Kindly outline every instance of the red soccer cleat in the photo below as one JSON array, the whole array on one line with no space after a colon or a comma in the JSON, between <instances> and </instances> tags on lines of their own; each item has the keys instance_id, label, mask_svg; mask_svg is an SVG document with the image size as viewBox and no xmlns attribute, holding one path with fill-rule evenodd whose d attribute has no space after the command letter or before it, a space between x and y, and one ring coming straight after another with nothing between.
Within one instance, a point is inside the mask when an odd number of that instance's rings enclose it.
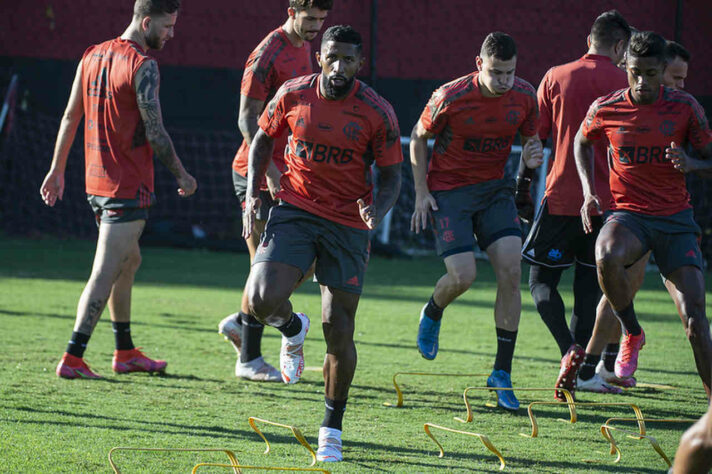
<instances>
[{"instance_id":1,"label":"red soccer cleat","mask_svg":"<svg viewBox=\"0 0 712 474\"><path fill-rule=\"evenodd\" d=\"M65 352L56 369L57 376L68 379L84 378L91 379L98 379L102 378L99 374L93 373L83 359Z\"/></svg>"},{"instance_id":2,"label":"red soccer cleat","mask_svg":"<svg viewBox=\"0 0 712 474\"><path fill-rule=\"evenodd\" d=\"M561 360L560 370L555 387L565 389L569 391L573 395L576 387L577 375L585 355L584 349L579 344L572 344L569 348L567 352ZM555 390L555 399L562 401L567 401L562 391Z\"/></svg>"},{"instance_id":3,"label":"red soccer cleat","mask_svg":"<svg viewBox=\"0 0 712 474\"><path fill-rule=\"evenodd\" d=\"M115 373L147 372L151 373L158 372L164 372L168 362L161 360L154 360L147 357L137 348L128 350L115 350L112 362L112 368Z\"/></svg>"},{"instance_id":4,"label":"red soccer cleat","mask_svg":"<svg viewBox=\"0 0 712 474\"><path fill-rule=\"evenodd\" d=\"M620 350L615 362L615 368L614 366L615 375L621 378L631 378L637 369L639 352L642 347L645 343L645 333L641 330L641 334L636 336L626 333L623 338L622 342L620 346Z\"/></svg>"}]
</instances>

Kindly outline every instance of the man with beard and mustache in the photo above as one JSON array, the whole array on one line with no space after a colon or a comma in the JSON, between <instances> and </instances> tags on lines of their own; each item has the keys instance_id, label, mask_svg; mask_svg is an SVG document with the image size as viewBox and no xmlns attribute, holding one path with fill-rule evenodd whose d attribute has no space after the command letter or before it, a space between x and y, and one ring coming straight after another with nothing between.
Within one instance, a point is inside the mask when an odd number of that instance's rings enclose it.
<instances>
[{"instance_id":1,"label":"man with beard and mustache","mask_svg":"<svg viewBox=\"0 0 712 474\"><path fill-rule=\"evenodd\" d=\"M258 120L266 105L283 83L290 79L313 73L310 42L317 36L333 4L333 0L289 0L288 19L283 25L269 33L253 51L247 61L242 79L238 125L243 137L243 141L233 161L232 174L235 192L244 209L247 184L248 154L250 145L258 129ZM224 318L218 325L219 333L231 342L238 354L235 369L235 376L255 381L281 381L281 373L263 359L261 352L261 342L264 326L250 314L247 305L246 292L243 292L240 311ZM274 196L279 189L279 177L284 170L284 149L287 143L287 132L276 138L272 161L260 189L261 206L257 211L253 231L245 241L252 261L271 207L275 204Z\"/></svg>"},{"instance_id":2,"label":"man with beard and mustache","mask_svg":"<svg viewBox=\"0 0 712 474\"><path fill-rule=\"evenodd\" d=\"M157 62L146 53L148 49L160 50L173 35L181 0L136 0L132 22L121 36L88 48L78 66L68 103L59 130L51 167L40 189L44 202L51 207L64 195L64 175L68 154L80 122L85 114L85 137L86 191L99 228L99 236L91 275L79 301L74 329L66 351L55 371L62 378L99 378L83 360L84 351L97 322L108 303L116 344L112 365L114 372L163 372L167 365L165 361L150 359L133 346L130 329L130 304L134 276L141 262L138 240L144 228L150 206L155 202L153 158L154 154L175 176L180 197L188 197L196 191L196 181L184 168L163 125L159 96L159 75Z\"/></svg>"},{"instance_id":3,"label":"man with beard and mustache","mask_svg":"<svg viewBox=\"0 0 712 474\"><path fill-rule=\"evenodd\" d=\"M250 312L261 322L278 328L283 335L280 362L284 383L297 383L304 366L303 346L310 322L306 315L293 312L289 298L297 284L316 258L315 273L322 292L322 328L327 347L323 369L326 411L319 433L317 459L324 462L342 461L342 420L357 359L353 337L355 317L369 255L369 230L374 229L395 202L400 189L402 153L397 120L390 104L364 83L354 79L364 62L361 35L349 26L338 25L326 30L316 59L321 67L320 73L288 81L281 87L260 118L258 131L250 147L243 237L251 236L256 212L261 205L260 184L271 160L275 141L286 131L292 132L284 156L286 170L280 179L279 204L272 208L249 276L246 288ZM374 199L371 166L374 162L378 169L376 194Z\"/></svg>"}]
</instances>

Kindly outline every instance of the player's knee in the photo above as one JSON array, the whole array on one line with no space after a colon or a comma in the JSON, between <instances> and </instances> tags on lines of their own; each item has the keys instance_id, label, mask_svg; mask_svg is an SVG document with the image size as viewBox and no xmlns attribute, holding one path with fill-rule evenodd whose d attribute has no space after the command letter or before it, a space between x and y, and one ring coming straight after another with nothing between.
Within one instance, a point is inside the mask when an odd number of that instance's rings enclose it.
<instances>
[{"instance_id":1,"label":"player's knee","mask_svg":"<svg viewBox=\"0 0 712 474\"><path fill-rule=\"evenodd\" d=\"M690 342L701 342L705 340L710 341L710 331L708 322L704 316L700 316L696 317L687 317L687 323L686 334Z\"/></svg>"},{"instance_id":2,"label":"player's knee","mask_svg":"<svg viewBox=\"0 0 712 474\"><path fill-rule=\"evenodd\" d=\"M127 259L125 268L130 272L133 273L137 272L142 262L142 257L140 251L136 251L131 253Z\"/></svg>"},{"instance_id":3,"label":"player's knee","mask_svg":"<svg viewBox=\"0 0 712 474\"><path fill-rule=\"evenodd\" d=\"M272 303L270 298L257 288L253 287L247 287L247 302L250 314L254 315L258 320L263 320L273 313L277 306Z\"/></svg>"},{"instance_id":4,"label":"player's knee","mask_svg":"<svg viewBox=\"0 0 712 474\"><path fill-rule=\"evenodd\" d=\"M515 265L508 265L504 266L496 271L497 282L500 287L506 287L519 289L521 278L521 267L520 263Z\"/></svg>"},{"instance_id":5,"label":"player's knee","mask_svg":"<svg viewBox=\"0 0 712 474\"><path fill-rule=\"evenodd\" d=\"M473 267L469 268L458 269L450 273L451 281L452 286L459 292L463 292L470 288L476 277L476 269Z\"/></svg>"}]
</instances>

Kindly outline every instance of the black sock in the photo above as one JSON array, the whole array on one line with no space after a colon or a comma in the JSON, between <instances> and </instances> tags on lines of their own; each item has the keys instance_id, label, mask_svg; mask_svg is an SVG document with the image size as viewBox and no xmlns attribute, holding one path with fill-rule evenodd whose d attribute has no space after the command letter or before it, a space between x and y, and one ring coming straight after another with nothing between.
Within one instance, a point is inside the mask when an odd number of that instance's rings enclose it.
<instances>
[{"instance_id":1,"label":"black sock","mask_svg":"<svg viewBox=\"0 0 712 474\"><path fill-rule=\"evenodd\" d=\"M593 331L594 324L596 319L596 308L601 296L601 292L597 278L596 268L586 266L577 262L575 266L575 271L573 287L574 299L574 307L570 324L570 328L575 342L584 348L587 346Z\"/></svg>"},{"instance_id":2,"label":"black sock","mask_svg":"<svg viewBox=\"0 0 712 474\"><path fill-rule=\"evenodd\" d=\"M625 331L629 334L636 336L641 334L642 329L638 323L637 318L635 314L633 302L631 302L628 307L619 312L614 309L613 312L622 323Z\"/></svg>"},{"instance_id":3,"label":"black sock","mask_svg":"<svg viewBox=\"0 0 712 474\"><path fill-rule=\"evenodd\" d=\"M72 355L77 357L82 358L89 340L91 336L81 333L77 332L73 332L70 340L69 340L66 352Z\"/></svg>"},{"instance_id":4,"label":"black sock","mask_svg":"<svg viewBox=\"0 0 712 474\"><path fill-rule=\"evenodd\" d=\"M599 361L601 356L598 354L594 354L586 353L581 367L577 376L583 380L588 380L592 378L595 374L595 369Z\"/></svg>"},{"instance_id":5,"label":"black sock","mask_svg":"<svg viewBox=\"0 0 712 474\"><path fill-rule=\"evenodd\" d=\"M345 410L347 399L343 400L335 400L325 397L325 415L321 426L335 429L342 430L342 421Z\"/></svg>"},{"instance_id":6,"label":"black sock","mask_svg":"<svg viewBox=\"0 0 712 474\"><path fill-rule=\"evenodd\" d=\"M242 337L242 344L240 354L240 362L245 363L253 360L261 356L261 341L264 328L264 325L251 315L240 312L238 316L242 322L242 329L241 333Z\"/></svg>"},{"instance_id":7,"label":"black sock","mask_svg":"<svg viewBox=\"0 0 712 474\"><path fill-rule=\"evenodd\" d=\"M115 346L116 350L127 350L134 349L134 345L132 341L130 325L130 322L116 322L112 321L112 326L115 337Z\"/></svg>"},{"instance_id":8,"label":"black sock","mask_svg":"<svg viewBox=\"0 0 712 474\"><path fill-rule=\"evenodd\" d=\"M533 299L541 318L548 328L555 340L563 357L574 342L574 341L566 321L564 304L557 288L563 269L553 269L538 265L531 265L529 277L529 286Z\"/></svg>"},{"instance_id":9,"label":"black sock","mask_svg":"<svg viewBox=\"0 0 712 474\"><path fill-rule=\"evenodd\" d=\"M292 337L298 335L302 328L302 323L300 318L293 312L291 316L287 323L276 328L286 337Z\"/></svg>"},{"instance_id":10,"label":"black sock","mask_svg":"<svg viewBox=\"0 0 712 474\"><path fill-rule=\"evenodd\" d=\"M494 370L503 370L511 374L512 366L512 360L516 342L517 335L517 331L510 331L496 327L497 341L497 351L494 366Z\"/></svg>"},{"instance_id":11,"label":"black sock","mask_svg":"<svg viewBox=\"0 0 712 474\"><path fill-rule=\"evenodd\" d=\"M433 295L431 297L426 306L424 310L425 315L431 319L435 321L441 320L443 313L443 308L440 308L434 301Z\"/></svg>"},{"instance_id":12,"label":"black sock","mask_svg":"<svg viewBox=\"0 0 712 474\"><path fill-rule=\"evenodd\" d=\"M615 361L617 357L620 348L620 344L610 344L609 342L606 346L602 355L603 357L604 365L607 371L614 372L615 365Z\"/></svg>"}]
</instances>

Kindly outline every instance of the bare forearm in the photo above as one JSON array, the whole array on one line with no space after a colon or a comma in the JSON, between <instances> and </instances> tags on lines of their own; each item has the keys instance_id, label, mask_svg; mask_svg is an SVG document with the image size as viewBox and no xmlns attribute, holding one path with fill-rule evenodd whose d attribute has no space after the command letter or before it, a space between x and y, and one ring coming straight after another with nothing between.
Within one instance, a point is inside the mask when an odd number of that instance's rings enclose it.
<instances>
[{"instance_id":1,"label":"bare forearm","mask_svg":"<svg viewBox=\"0 0 712 474\"><path fill-rule=\"evenodd\" d=\"M253 195L260 190L261 183L271 159L274 145L274 140L260 130L256 135L250 147L248 162L248 195Z\"/></svg>"},{"instance_id":2,"label":"bare forearm","mask_svg":"<svg viewBox=\"0 0 712 474\"><path fill-rule=\"evenodd\" d=\"M238 120L238 124L240 132L242 135L244 140L248 146L251 146L253 140L259 130L258 121L258 117L251 114L247 114L243 115L242 114Z\"/></svg>"},{"instance_id":3,"label":"bare forearm","mask_svg":"<svg viewBox=\"0 0 712 474\"><path fill-rule=\"evenodd\" d=\"M385 215L394 205L400 193L401 183L401 165L399 164L384 168L379 170L377 185L378 191L376 195L374 204L376 208L376 225L380 222Z\"/></svg>"},{"instance_id":4,"label":"bare forearm","mask_svg":"<svg viewBox=\"0 0 712 474\"><path fill-rule=\"evenodd\" d=\"M594 183L593 185L594 169L594 152L593 147L589 144L583 143L576 139L574 146L574 152L577 171L581 182L584 194L595 194Z\"/></svg>"},{"instance_id":5,"label":"bare forearm","mask_svg":"<svg viewBox=\"0 0 712 474\"><path fill-rule=\"evenodd\" d=\"M428 192L427 183L427 159L428 153L427 138L423 138L415 136L411 136L410 149L411 164L415 189L417 193Z\"/></svg>"},{"instance_id":6,"label":"bare forearm","mask_svg":"<svg viewBox=\"0 0 712 474\"><path fill-rule=\"evenodd\" d=\"M61 121L52 159L51 169L62 173L65 171L67 159L76 134L77 129L81 121L81 117L76 117L65 114Z\"/></svg>"},{"instance_id":7,"label":"bare forearm","mask_svg":"<svg viewBox=\"0 0 712 474\"><path fill-rule=\"evenodd\" d=\"M149 131L147 123L147 128L146 135L157 159L177 178L184 174L185 170L175 151L172 141L170 137L163 126L158 124Z\"/></svg>"}]
</instances>

